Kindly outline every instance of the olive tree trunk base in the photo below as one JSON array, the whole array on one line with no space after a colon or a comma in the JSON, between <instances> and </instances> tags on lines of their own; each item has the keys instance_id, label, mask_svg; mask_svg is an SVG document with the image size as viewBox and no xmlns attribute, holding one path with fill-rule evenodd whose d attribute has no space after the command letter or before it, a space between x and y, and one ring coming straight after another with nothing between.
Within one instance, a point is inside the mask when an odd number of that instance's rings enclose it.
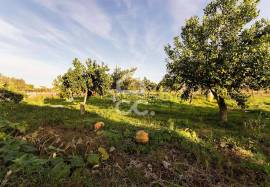
<instances>
[{"instance_id":1,"label":"olive tree trunk base","mask_svg":"<svg viewBox=\"0 0 270 187\"><path fill-rule=\"evenodd\" d=\"M85 113L85 105L84 104L80 104L80 111L81 115L84 115Z\"/></svg>"},{"instance_id":2,"label":"olive tree trunk base","mask_svg":"<svg viewBox=\"0 0 270 187\"><path fill-rule=\"evenodd\" d=\"M226 122L228 121L228 117L226 116L228 116L227 112L228 114L227 106L224 99L225 98L219 97L218 103L219 109L219 115L221 122Z\"/></svg>"}]
</instances>

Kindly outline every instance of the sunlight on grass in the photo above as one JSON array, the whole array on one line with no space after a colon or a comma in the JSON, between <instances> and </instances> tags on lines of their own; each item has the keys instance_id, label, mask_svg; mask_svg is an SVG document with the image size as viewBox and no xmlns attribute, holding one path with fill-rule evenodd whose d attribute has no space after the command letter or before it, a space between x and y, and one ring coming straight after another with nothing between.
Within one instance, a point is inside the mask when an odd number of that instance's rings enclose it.
<instances>
[{"instance_id":1,"label":"sunlight on grass","mask_svg":"<svg viewBox=\"0 0 270 187\"><path fill-rule=\"evenodd\" d=\"M81 98L77 98L72 102L68 102L63 99L57 98L36 97L24 99L24 103L16 106L7 104L0 106L0 110L3 111L4 116L12 121L23 121L31 126L36 128L40 125L55 128L65 128L68 135L73 137L72 128L89 130L96 121L103 121L106 127L94 134L95 138L107 140L109 145L126 154L150 154L161 146L176 146L181 152L194 155L194 159L208 169L210 163L223 166L224 159L230 159L225 162L234 163L231 167L237 167L252 168L256 171L260 171L267 172L269 169L269 158L263 149L270 146L269 125L268 118L270 107L267 103L270 103L270 97L260 96L253 98L249 98L247 113L239 109L233 101L228 100L229 112L229 121L225 126L219 125L217 116L218 112L217 105L215 101L208 102L205 97L201 95L196 95L191 104L187 101L180 100L179 96L167 93L163 93L155 96L133 96L121 95L121 98L131 100L131 104L120 106L126 112L135 100L142 100L138 106L138 110L143 111L145 110L154 111L155 115L139 116L133 113L127 115L117 112L114 104L110 96L104 97L90 97L87 103L85 116L80 115L80 106ZM145 145L139 145L134 142L134 136L136 131L142 129L149 133L150 139L149 144ZM235 163L233 159L240 159L240 163ZM2 134L1 139L6 138ZM12 115L15 111L16 115ZM175 167L179 167L176 163Z\"/></svg>"}]
</instances>

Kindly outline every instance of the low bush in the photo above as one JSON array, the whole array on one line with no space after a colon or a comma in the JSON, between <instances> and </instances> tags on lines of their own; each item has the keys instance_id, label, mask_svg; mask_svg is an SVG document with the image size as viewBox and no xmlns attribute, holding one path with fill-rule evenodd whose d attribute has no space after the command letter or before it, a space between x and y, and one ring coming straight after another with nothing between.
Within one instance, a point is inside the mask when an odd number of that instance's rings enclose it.
<instances>
[{"instance_id":1,"label":"low bush","mask_svg":"<svg viewBox=\"0 0 270 187\"><path fill-rule=\"evenodd\" d=\"M253 134L253 136L260 137L261 137L262 133L266 126L265 122L264 121L264 117L263 119L262 114L260 114L256 117L258 118L253 119L249 119L245 121L244 120L244 125L245 129Z\"/></svg>"},{"instance_id":2,"label":"low bush","mask_svg":"<svg viewBox=\"0 0 270 187\"><path fill-rule=\"evenodd\" d=\"M0 89L0 101L9 102L20 103L23 99L23 95L18 93L13 92L5 89Z\"/></svg>"}]
</instances>

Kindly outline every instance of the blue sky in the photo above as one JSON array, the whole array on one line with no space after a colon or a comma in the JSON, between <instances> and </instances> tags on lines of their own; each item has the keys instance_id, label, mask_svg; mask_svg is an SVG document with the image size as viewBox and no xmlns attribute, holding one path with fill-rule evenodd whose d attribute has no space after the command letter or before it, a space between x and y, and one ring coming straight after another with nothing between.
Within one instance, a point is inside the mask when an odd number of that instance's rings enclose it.
<instances>
[{"instance_id":1,"label":"blue sky","mask_svg":"<svg viewBox=\"0 0 270 187\"><path fill-rule=\"evenodd\" d=\"M180 28L184 23L185 19L195 15L202 16L202 10L209 0L0 0L0 73L5 75L23 78L28 82L36 85L51 86L52 80L58 75L66 71L70 66L73 59L77 57L83 60L89 57L105 62L112 69L118 66L123 68L134 67L138 67L136 76L142 78L144 75L154 81L160 81L166 70L165 55L163 49L165 44L171 42L173 37L180 32ZM270 18L270 0L261 0L259 8L263 17Z\"/></svg>"}]
</instances>

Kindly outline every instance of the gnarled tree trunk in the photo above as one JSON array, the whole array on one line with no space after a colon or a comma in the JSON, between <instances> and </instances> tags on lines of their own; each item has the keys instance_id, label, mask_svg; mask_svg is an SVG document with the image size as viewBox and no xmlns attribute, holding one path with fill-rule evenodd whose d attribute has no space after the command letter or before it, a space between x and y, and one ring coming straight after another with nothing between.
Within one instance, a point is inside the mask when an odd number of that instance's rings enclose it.
<instances>
[{"instance_id":1,"label":"gnarled tree trunk","mask_svg":"<svg viewBox=\"0 0 270 187\"><path fill-rule=\"evenodd\" d=\"M83 104L85 105L87 101L88 95L88 89L85 93L84 100Z\"/></svg>"},{"instance_id":2,"label":"gnarled tree trunk","mask_svg":"<svg viewBox=\"0 0 270 187\"><path fill-rule=\"evenodd\" d=\"M85 106L82 102L80 105L80 111L81 115L84 115L85 113Z\"/></svg>"},{"instance_id":3,"label":"gnarled tree trunk","mask_svg":"<svg viewBox=\"0 0 270 187\"><path fill-rule=\"evenodd\" d=\"M85 92L84 99L83 103L81 103L80 108L81 115L84 115L85 113L85 106L87 101L88 95L88 90Z\"/></svg>"},{"instance_id":4,"label":"gnarled tree trunk","mask_svg":"<svg viewBox=\"0 0 270 187\"><path fill-rule=\"evenodd\" d=\"M210 90L214 96L214 97L217 101L219 108L219 116L222 123L227 122L228 118L227 119L227 114L228 112L226 103L224 98L220 96L218 96L218 94L212 90Z\"/></svg>"},{"instance_id":5,"label":"gnarled tree trunk","mask_svg":"<svg viewBox=\"0 0 270 187\"><path fill-rule=\"evenodd\" d=\"M217 103L218 102L219 109L219 113L221 122L227 122L228 118L227 117L227 106L225 102L225 99L219 96L218 99Z\"/></svg>"}]
</instances>

